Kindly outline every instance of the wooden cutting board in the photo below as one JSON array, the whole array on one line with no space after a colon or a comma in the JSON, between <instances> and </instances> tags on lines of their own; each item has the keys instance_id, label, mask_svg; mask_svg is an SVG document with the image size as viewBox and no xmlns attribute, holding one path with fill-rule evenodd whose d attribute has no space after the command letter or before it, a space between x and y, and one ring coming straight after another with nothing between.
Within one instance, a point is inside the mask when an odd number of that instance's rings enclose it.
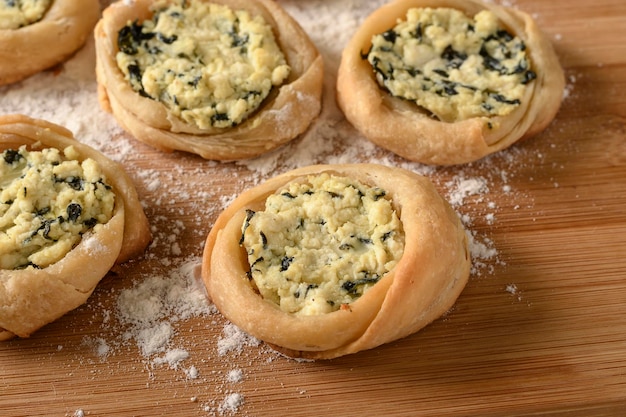
<instances>
[{"instance_id":1,"label":"wooden cutting board","mask_svg":"<svg viewBox=\"0 0 626 417\"><path fill-rule=\"evenodd\" d=\"M533 14L542 28L551 36L568 78L567 94L556 120L544 133L484 161L460 167L425 169L377 149L349 130L333 111L326 111L306 137L267 157L243 163L215 163L181 153L165 154L138 143L118 131L102 148L120 159L135 180L156 238L144 257L126 265L104 279L87 304L26 339L0 344L0 416L194 416L217 415L274 416L500 416L539 415L626 416L626 4L623 0L515 1L511 3ZM456 206L476 240L475 267L470 281L452 311L415 335L379 348L331 361L297 362L277 355L261 344L239 342L223 353L229 327L219 313L171 321L174 334L166 352L188 354L180 363L159 363L165 352L147 355L131 340L127 340L115 314L120 294L150 277L171 277L173 267L200 259L203 241L220 211L235 194L267 177L300 163L336 161L343 159L399 164L428 174L447 198L461 198ZM355 3L320 0L308 3L294 0L282 2L298 18L309 7L318 7L320 20L300 22L312 33L350 14L333 11L355 9ZM44 93L28 90L31 81L0 89L0 104L5 112L8 98L23 93L25 98ZM337 57L331 45L319 44L321 52L327 56L327 85L332 86ZM68 116L21 104L8 110L49 115L54 120ZM82 122L80 134L99 135L98 120ZM83 94L95 94L94 78L76 80ZM461 188L469 180L480 180L484 186L474 195ZM325 105L332 107L332 88L327 88ZM360 2L363 9L372 10L374 0ZM91 59L89 50L72 59ZM74 90L57 96L65 103Z\"/></svg>"}]
</instances>

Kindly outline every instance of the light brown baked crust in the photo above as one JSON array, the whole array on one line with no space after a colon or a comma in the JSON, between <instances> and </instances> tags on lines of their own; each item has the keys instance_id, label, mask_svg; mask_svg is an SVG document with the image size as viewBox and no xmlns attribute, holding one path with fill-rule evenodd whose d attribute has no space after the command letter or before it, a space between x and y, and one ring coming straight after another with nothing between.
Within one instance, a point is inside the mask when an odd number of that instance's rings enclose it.
<instances>
[{"instance_id":1,"label":"light brown baked crust","mask_svg":"<svg viewBox=\"0 0 626 417\"><path fill-rule=\"evenodd\" d=\"M206 159L233 160L254 157L287 143L305 131L321 110L321 101L323 74L323 64L321 56L302 28L276 2L269 0L211 0L212 3L224 4L234 9L246 9L253 15L261 15L271 27L292 71L287 81L272 92L258 111L242 123L232 128L224 129L215 128L203 130L184 122L172 114L162 103L143 97L132 89L117 66L115 56L118 51L117 40L119 29L134 19L144 20L151 17L150 0L136 0L132 3L116 2L106 9L95 30L96 46L96 69L100 103L105 110L111 111L121 126L137 139L164 151L181 150L197 154Z\"/></svg>"},{"instance_id":2,"label":"light brown baked crust","mask_svg":"<svg viewBox=\"0 0 626 417\"><path fill-rule=\"evenodd\" d=\"M366 19L345 48L339 70L337 85L337 102L349 121L367 138L378 145L410 160L430 164L447 165L467 163L506 148L519 140L530 137L545 129L555 116L562 100L565 83L563 72L551 43L528 14L517 10L475 0L396 0L377 10ZM439 121L413 103L394 97L379 87L370 63L360 55L369 51L372 36L381 33L395 26L398 19L405 19L407 10L416 7L446 7L460 10L471 16L482 10L491 10L509 32L524 41L536 79L529 84L523 102L517 109L505 116L491 117L477 117L449 123Z\"/></svg>"},{"instance_id":3,"label":"light brown baked crust","mask_svg":"<svg viewBox=\"0 0 626 417\"><path fill-rule=\"evenodd\" d=\"M0 30L0 85L16 82L62 62L82 46L90 35L100 15L100 4L98 0L54 0L43 18L39 21L30 25L14 30Z\"/></svg>"},{"instance_id":4,"label":"light brown baked crust","mask_svg":"<svg viewBox=\"0 0 626 417\"><path fill-rule=\"evenodd\" d=\"M428 179L406 170L371 164L320 165L301 168L281 175L243 193L219 216L207 239L203 256L202 275L212 301L225 317L243 330L290 356L317 359L328 359L372 348L414 333L440 316L451 307L464 287L469 277L470 259L466 234L456 214L440 196ZM252 288L247 273L249 266L245 251L239 244L247 209L262 210L267 197L288 183L324 172L354 179L364 184L384 189L399 217L405 234L405 246L403 256L395 267L348 308L321 315L301 316L285 313L274 304L261 298Z\"/></svg>"},{"instance_id":5,"label":"light brown baked crust","mask_svg":"<svg viewBox=\"0 0 626 417\"><path fill-rule=\"evenodd\" d=\"M100 230L90 233L60 261L42 269L0 270L0 340L5 340L15 336L26 337L36 330L84 303L93 291L98 283L109 271L114 264L123 262L142 254L151 238L149 225L133 183L122 167L94 149L75 140L71 132L60 126L41 120L34 119L21 115L0 116L0 152L26 145L28 149L56 148L62 150L71 144L77 151L81 160L91 158L99 164L115 194L116 201L112 218Z\"/></svg>"}]
</instances>

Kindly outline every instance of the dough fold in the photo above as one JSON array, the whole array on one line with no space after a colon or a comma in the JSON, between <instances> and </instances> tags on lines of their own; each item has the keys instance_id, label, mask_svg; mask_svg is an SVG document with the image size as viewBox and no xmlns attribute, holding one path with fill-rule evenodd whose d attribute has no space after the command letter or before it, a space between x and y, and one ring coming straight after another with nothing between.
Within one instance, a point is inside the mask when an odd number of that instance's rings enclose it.
<instances>
[{"instance_id":1,"label":"dough fold","mask_svg":"<svg viewBox=\"0 0 626 417\"><path fill-rule=\"evenodd\" d=\"M132 181L120 165L94 149L75 140L71 132L61 126L42 120L33 119L22 115L0 115L0 152L25 145L29 150L40 150L44 148L54 148L62 150L71 145L78 152L80 161L91 158L99 164L115 194L115 204L112 218L100 227L86 233L78 244L59 261L43 269L0 270L0 341L16 336L27 337L40 328L85 303L99 282L115 264L122 263L142 254L151 239L150 228Z\"/></svg>"},{"instance_id":2,"label":"dough fold","mask_svg":"<svg viewBox=\"0 0 626 417\"><path fill-rule=\"evenodd\" d=\"M203 256L202 275L212 301L225 317L243 330L289 356L316 359L329 359L371 348L412 334L442 315L453 305L468 280L471 261L466 233L457 215L446 201L441 197L428 179L407 170L372 164L348 164L344 165L319 165L301 168L281 175L243 193L219 216L207 239ZM383 188L399 216L405 236L404 252L397 265L363 295L345 308L330 313L308 316L285 313L275 304L262 298L253 288L247 275L250 268L245 251L239 243L247 210L263 210L266 198L292 181L305 181L308 176L324 172L357 180L363 184Z\"/></svg>"},{"instance_id":3,"label":"dough fold","mask_svg":"<svg viewBox=\"0 0 626 417\"><path fill-rule=\"evenodd\" d=\"M96 69L99 99L102 107L111 112L123 128L137 139L163 151L181 150L199 155L205 159L222 160L233 160L251 158L267 152L292 140L305 131L320 112L323 78L323 63L321 55L299 24L272 0L211 0L211 3L223 4L233 9L246 9L253 15L260 15L272 28L277 41L291 69L290 77L281 85L275 88L256 111L240 124L231 128L210 128L204 130L185 122L176 116L162 103L142 96L133 90L118 67L116 61L118 32L127 22L137 20L142 21L151 17L150 0L136 0L132 2L117 2L106 8L95 30L96 48Z\"/></svg>"},{"instance_id":4,"label":"dough fold","mask_svg":"<svg viewBox=\"0 0 626 417\"><path fill-rule=\"evenodd\" d=\"M449 165L469 163L506 148L520 140L534 136L546 128L556 115L562 100L565 84L564 74L554 50L547 36L543 34L531 16L518 10L476 0L395 0L374 12L365 20L344 49L337 79L337 100L348 121L370 141L409 160L433 165ZM378 85L372 67L362 55L370 51L372 37L394 27L399 19L405 20L408 8L453 8L464 12L470 17L483 10L491 10L504 27L513 35L518 37L525 43L532 68L537 77L527 85L525 97L517 108L505 116L477 117L451 122L441 122L428 112L409 101L394 97Z\"/></svg>"},{"instance_id":5,"label":"dough fold","mask_svg":"<svg viewBox=\"0 0 626 417\"><path fill-rule=\"evenodd\" d=\"M52 4L41 20L27 26L13 30L0 30L0 86L19 81L62 62L82 46L90 35L100 16L100 4L98 0L53 0Z\"/></svg>"}]
</instances>

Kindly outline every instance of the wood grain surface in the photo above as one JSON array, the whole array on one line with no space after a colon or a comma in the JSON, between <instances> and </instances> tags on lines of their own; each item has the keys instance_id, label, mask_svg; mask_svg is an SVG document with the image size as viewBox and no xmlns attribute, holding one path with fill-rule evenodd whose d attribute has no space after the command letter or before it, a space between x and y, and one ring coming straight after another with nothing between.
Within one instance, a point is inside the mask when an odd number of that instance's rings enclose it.
<instances>
[{"instance_id":1,"label":"wood grain surface","mask_svg":"<svg viewBox=\"0 0 626 417\"><path fill-rule=\"evenodd\" d=\"M120 131L99 141L103 150L121 160L135 180L156 238L144 257L121 267L105 278L87 303L26 339L0 343L0 416L196 416L219 415L272 416L617 416L626 415L626 4L623 0L515 0L512 5L532 14L554 43L568 79L567 94L557 118L544 133L485 160L464 166L444 168L419 167L367 144L328 108L314 127L302 138L269 156L243 163L216 163L183 153L165 154L134 141ZM172 268L201 256L203 242L216 217L234 195L268 177L300 163L333 162L349 157L353 160L392 163L426 172L446 197L452 199L460 181L479 178L486 184L480 193L464 196L457 209L477 241L492 250L487 256L477 253L471 280L450 312L415 335L379 348L331 361L299 362L284 358L259 343L221 354L218 346L228 325L218 313L176 321L170 347L184 350L190 356L176 367L158 363L125 337L114 313L119 294L151 276L170 276ZM342 7L372 10L375 2L286 1L280 2L298 18L307 7L320 7L320 20L301 22L312 34L333 22L328 14ZM36 78L58 76L48 72L28 81L0 89L0 105L6 113L9 96L51 94L28 90ZM332 86L337 57L336 45L317 44L327 60L327 85ZM99 128L99 119L82 121L83 134L106 136L111 130ZM30 106L17 106L10 111L49 115L52 121L68 116ZM82 80L69 94L95 94L95 79ZM244 400L235 408L224 407L230 394ZM325 106L333 107L333 88L326 88ZM90 60L93 50L88 48L72 59ZM232 371L240 371L239 378L231 378ZM193 365L198 377L188 374Z\"/></svg>"}]
</instances>

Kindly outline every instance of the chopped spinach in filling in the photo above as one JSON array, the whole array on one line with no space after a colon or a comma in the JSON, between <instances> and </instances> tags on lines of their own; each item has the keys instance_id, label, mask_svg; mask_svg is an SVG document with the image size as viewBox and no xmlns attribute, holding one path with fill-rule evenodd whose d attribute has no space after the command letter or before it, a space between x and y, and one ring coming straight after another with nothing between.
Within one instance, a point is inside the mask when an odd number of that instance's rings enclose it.
<instances>
[{"instance_id":1,"label":"chopped spinach in filling","mask_svg":"<svg viewBox=\"0 0 626 417\"><path fill-rule=\"evenodd\" d=\"M11 30L20 28L35 23L42 19L53 0L0 0L0 30Z\"/></svg>"},{"instance_id":2,"label":"chopped spinach in filling","mask_svg":"<svg viewBox=\"0 0 626 417\"><path fill-rule=\"evenodd\" d=\"M324 174L309 177L307 182L294 182L267 198L264 211L249 211L242 227L241 244L247 251L250 268L249 277L263 298L274 302L285 312L304 315L323 314L337 310L359 298L395 266L402 255L404 246L404 236L398 216L382 189L368 186L347 178Z\"/></svg>"},{"instance_id":3,"label":"chopped spinach in filling","mask_svg":"<svg viewBox=\"0 0 626 417\"><path fill-rule=\"evenodd\" d=\"M501 116L509 113L521 104L527 84L536 78L526 53L526 44L500 26L496 16L490 11L481 11L471 19L458 10L445 8L415 8L409 10L405 21L400 21L395 27L373 37L371 50L364 56L373 67L377 81L394 96L415 102L441 120L448 122L483 116Z\"/></svg>"},{"instance_id":4,"label":"chopped spinach in filling","mask_svg":"<svg viewBox=\"0 0 626 417\"><path fill-rule=\"evenodd\" d=\"M117 64L134 90L143 96L162 102L172 112L186 122L203 129L212 128L228 128L239 124L261 106L273 87L281 85L290 74L290 69L274 37L271 27L259 16L253 16L245 10L233 10L223 5L194 0L179 0L166 5L157 2L152 20L130 22L119 30Z\"/></svg>"},{"instance_id":5,"label":"chopped spinach in filling","mask_svg":"<svg viewBox=\"0 0 626 417\"><path fill-rule=\"evenodd\" d=\"M100 224L107 223L112 216L114 204L114 194L96 162L91 159L79 162L73 147L69 147L62 153L55 149L44 149L40 151L29 151L22 147L17 150L9 149L0 154L0 269L43 268L58 261L80 241L82 235Z\"/></svg>"}]
</instances>

